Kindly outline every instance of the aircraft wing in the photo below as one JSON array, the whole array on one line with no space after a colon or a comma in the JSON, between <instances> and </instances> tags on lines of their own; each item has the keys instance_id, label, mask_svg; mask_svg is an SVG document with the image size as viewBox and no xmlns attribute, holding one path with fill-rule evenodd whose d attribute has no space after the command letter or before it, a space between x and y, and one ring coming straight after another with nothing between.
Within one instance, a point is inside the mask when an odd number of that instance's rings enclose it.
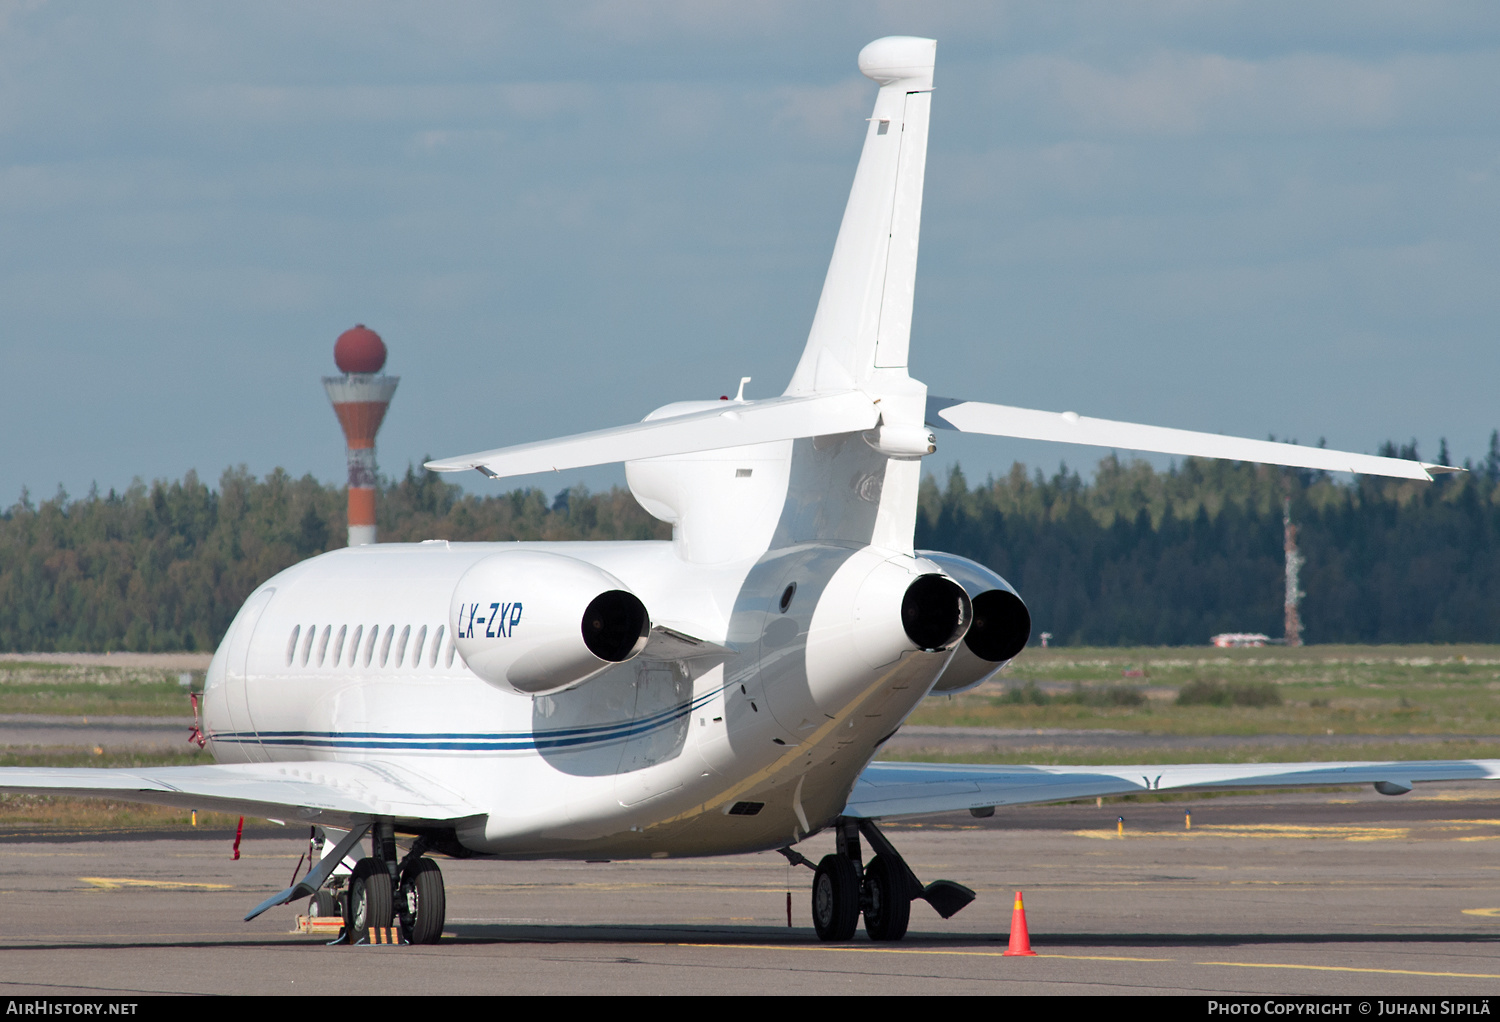
<instances>
[{"instance_id":1,"label":"aircraft wing","mask_svg":"<svg viewBox=\"0 0 1500 1022\"><path fill-rule=\"evenodd\" d=\"M872 762L857 780L842 814L862 818L883 818L1010 805L1045 803L1162 790L1224 790L1364 784L1386 785L1393 794L1423 782L1500 778L1500 760L1446 760L1442 761L1322 762L1266 764L1192 764L1112 766L1053 766Z\"/></svg>"},{"instance_id":2,"label":"aircraft wing","mask_svg":"<svg viewBox=\"0 0 1500 1022\"><path fill-rule=\"evenodd\" d=\"M1457 467L1289 444L1086 417L1073 412L1056 413L988 403L936 397L927 398L926 421L929 427L974 433L1178 455L1213 458L1430 481L1433 474L1463 471Z\"/></svg>"},{"instance_id":3,"label":"aircraft wing","mask_svg":"<svg viewBox=\"0 0 1500 1022\"><path fill-rule=\"evenodd\" d=\"M299 762L148 768L0 768L0 792L122 799L177 808L224 812L346 828L378 817L413 822L452 821L479 815L479 810L442 785L411 770L381 763Z\"/></svg>"},{"instance_id":4,"label":"aircraft wing","mask_svg":"<svg viewBox=\"0 0 1500 1022\"><path fill-rule=\"evenodd\" d=\"M753 401L720 402L721 406L552 440L529 443L428 462L425 467L435 472L449 472L475 469L492 478L512 476L742 446L752 444L866 430L876 426L880 412L871 397L854 390L803 396L785 396Z\"/></svg>"}]
</instances>

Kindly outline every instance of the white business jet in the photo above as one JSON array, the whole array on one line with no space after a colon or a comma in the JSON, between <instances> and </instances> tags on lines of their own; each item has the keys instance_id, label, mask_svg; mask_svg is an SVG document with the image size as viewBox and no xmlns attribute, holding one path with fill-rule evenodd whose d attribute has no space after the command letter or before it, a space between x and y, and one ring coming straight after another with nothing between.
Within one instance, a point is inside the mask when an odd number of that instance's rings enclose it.
<instances>
[{"instance_id":1,"label":"white business jet","mask_svg":"<svg viewBox=\"0 0 1500 1022\"><path fill-rule=\"evenodd\" d=\"M984 566L957 556L912 549L922 460L940 429L1426 480L1443 466L930 396L906 371L936 43L898 36L870 43L859 55L859 69L879 85L857 171L806 347L782 396L677 402L627 426L431 462L434 471L477 470L491 479L624 461L631 492L650 513L674 526L671 541L572 543L423 543L360 546L324 554L281 572L254 591L233 622L205 678L204 730L217 765L152 769L3 769L0 790L99 796L300 821L328 837L318 866L246 916L301 898L342 906L350 940L382 927L418 944L440 939L446 907L441 873L431 854L512 859L668 858L776 850L813 869L812 916L823 940L849 940L861 917L872 940L900 940L917 899L949 917L974 897L957 882L919 880L877 826L877 819L1140 792L1368 783L1392 795L1423 781L1500 777L1500 760L1099 767L975 766L871 762L882 745L929 693L960 693L992 676L1026 646L1031 618L1012 586ZM793 846L831 827L838 849L814 865Z\"/></svg>"}]
</instances>

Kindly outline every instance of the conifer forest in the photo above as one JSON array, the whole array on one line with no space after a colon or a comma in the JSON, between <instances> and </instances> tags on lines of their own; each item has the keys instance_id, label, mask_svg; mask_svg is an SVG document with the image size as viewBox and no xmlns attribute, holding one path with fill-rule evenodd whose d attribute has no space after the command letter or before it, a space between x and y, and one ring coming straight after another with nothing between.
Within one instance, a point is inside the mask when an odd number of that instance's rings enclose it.
<instances>
[{"instance_id":1,"label":"conifer forest","mask_svg":"<svg viewBox=\"0 0 1500 1022\"><path fill-rule=\"evenodd\" d=\"M1014 584L1032 611L1035 634L1050 631L1053 645L1204 645L1217 631L1280 633L1283 613L1283 505L1288 500L1305 563L1301 572L1303 637L1309 643L1500 642L1500 441L1494 435L1486 460L1429 484L1190 459L1164 470L1111 456L1100 462L1091 481L1063 467L1050 476L1017 464L1007 475L971 485L958 467L923 483L917 525L917 548L952 551L987 564ZM0 651L210 651L252 589L285 566L345 544L345 490L278 471L258 479L241 469L226 471L212 487L191 471L177 481L138 482L126 490L35 500L27 493L0 515ZM383 481L378 501L380 540L520 540L667 539L671 529L644 512L626 490L567 490L550 500L533 488L476 497L432 474L409 468L402 478ZM1415 444L1380 452L1413 457Z\"/></svg>"}]
</instances>

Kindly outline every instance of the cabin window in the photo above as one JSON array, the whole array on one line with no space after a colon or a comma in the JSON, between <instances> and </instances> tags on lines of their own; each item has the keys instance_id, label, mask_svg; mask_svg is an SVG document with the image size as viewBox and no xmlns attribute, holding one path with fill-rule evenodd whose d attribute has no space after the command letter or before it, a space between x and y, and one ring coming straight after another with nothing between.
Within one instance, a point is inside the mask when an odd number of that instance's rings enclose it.
<instances>
[{"instance_id":1,"label":"cabin window","mask_svg":"<svg viewBox=\"0 0 1500 1022\"><path fill-rule=\"evenodd\" d=\"M412 656L412 667L420 667L425 640L427 633L427 626L423 625L420 629L417 635L416 641Z\"/></svg>"},{"instance_id":2,"label":"cabin window","mask_svg":"<svg viewBox=\"0 0 1500 1022\"><path fill-rule=\"evenodd\" d=\"M305 667L309 662L312 646L315 639L317 630L316 625L311 625L308 629L304 640L301 655L301 665Z\"/></svg>"},{"instance_id":3,"label":"cabin window","mask_svg":"<svg viewBox=\"0 0 1500 1022\"><path fill-rule=\"evenodd\" d=\"M398 641L395 658L395 666L399 668L404 661L404 657L411 631L410 624L403 628Z\"/></svg>"},{"instance_id":4,"label":"cabin window","mask_svg":"<svg viewBox=\"0 0 1500 1022\"><path fill-rule=\"evenodd\" d=\"M430 667L436 668L445 629L441 624L435 632L430 657Z\"/></svg>"},{"instance_id":5,"label":"cabin window","mask_svg":"<svg viewBox=\"0 0 1500 1022\"><path fill-rule=\"evenodd\" d=\"M363 664L367 669L371 664L373 659L375 647L380 633L380 626L376 625L370 628L365 644L363 656Z\"/></svg>"},{"instance_id":6,"label":"cabin window","mask_svg":"<svg viewBox=\"0 0 1500 1022\"><path fill-rule=\"evenodd\" d=\"M748 478L752 477L753 469L749 468L738 468L736 471L736 478Z\"/></svg>"},{"instance_id":7,"label":"cabin window","mask_svg":"<svg viewBox=\"0 0 1500 1022\"><path fill-rule=\"evenodd\" d=\"M380 652L380 665L383 669L387 664L394 635L394 625L387 626L381 645Z\"/></svg>"},{"instance_id":8,"label":"cabin window","mask_svg":"<svg viewBox=\"0 0 1500 1022\"><path fill-rule=\"evenodd\" d=\"M447 647L446 660L446 668L452 668L456 651L454 643L451 636Z\"/></svg>"},{"instance_id":9,"label":"cabin window","mask_svg":"<svg viewBox=\"0 0 1500 1022\"><path fill-rule=\"evenodd\" d=\"M356 661L363 631L363 626L357 626L351 639L349 648L350 654L348 666L352 667L355 666Z\"/></svg>"},{"instance_id":10,"label":"cabin window","mask_svg":"<svg viewBox=\"0 0 1500 1022\"><path fill-rule=\"evenodd\" d=\"M286 664L290 667L294 661L296 650L297 641L301 630L301 625L296 625L292 631L288 643L286 654Z\"/></svg>"},{"instance_id":11,"label":"cabin window","mask_svg":"<svg viewBox=\"0 0 1500 1022\"><path fill-rule=\"evenodd\" d=\"M334 646L332 654L332 662L335 667L340 663L344 642L347 632L347 624L340 627L334 641Z\"/></svg>"},{"instance_id":12,"label":"cabin window","mask_svg":"<svg viewBox=\"0 0 1500 1022\"><path fill-rule=\"evenodd\" d=\"M327 625L324 629L318 644L318 665L320 668L325 664L327 651L331 634L331 625Z\"/></svg>"}]
</instances>

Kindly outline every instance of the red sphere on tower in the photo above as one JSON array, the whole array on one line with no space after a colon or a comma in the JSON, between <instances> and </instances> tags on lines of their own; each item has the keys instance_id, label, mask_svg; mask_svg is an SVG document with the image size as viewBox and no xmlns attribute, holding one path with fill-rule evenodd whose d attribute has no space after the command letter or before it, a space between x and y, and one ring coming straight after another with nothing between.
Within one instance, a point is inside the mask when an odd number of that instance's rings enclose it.
<instances>
[{"instance_id":1,"label":"red sphere on tower","mask_svg":"<svg viewBox=\"0 0 1500 1022\"><path fill-rule=\"evenodd\" d=\"M337 366L343 373L358 374L371 374L380 372L386 362L387 352L385 344L377 333L360 324L341 334L337 340L334 353Z\"/></svg>"}]
</instances>

